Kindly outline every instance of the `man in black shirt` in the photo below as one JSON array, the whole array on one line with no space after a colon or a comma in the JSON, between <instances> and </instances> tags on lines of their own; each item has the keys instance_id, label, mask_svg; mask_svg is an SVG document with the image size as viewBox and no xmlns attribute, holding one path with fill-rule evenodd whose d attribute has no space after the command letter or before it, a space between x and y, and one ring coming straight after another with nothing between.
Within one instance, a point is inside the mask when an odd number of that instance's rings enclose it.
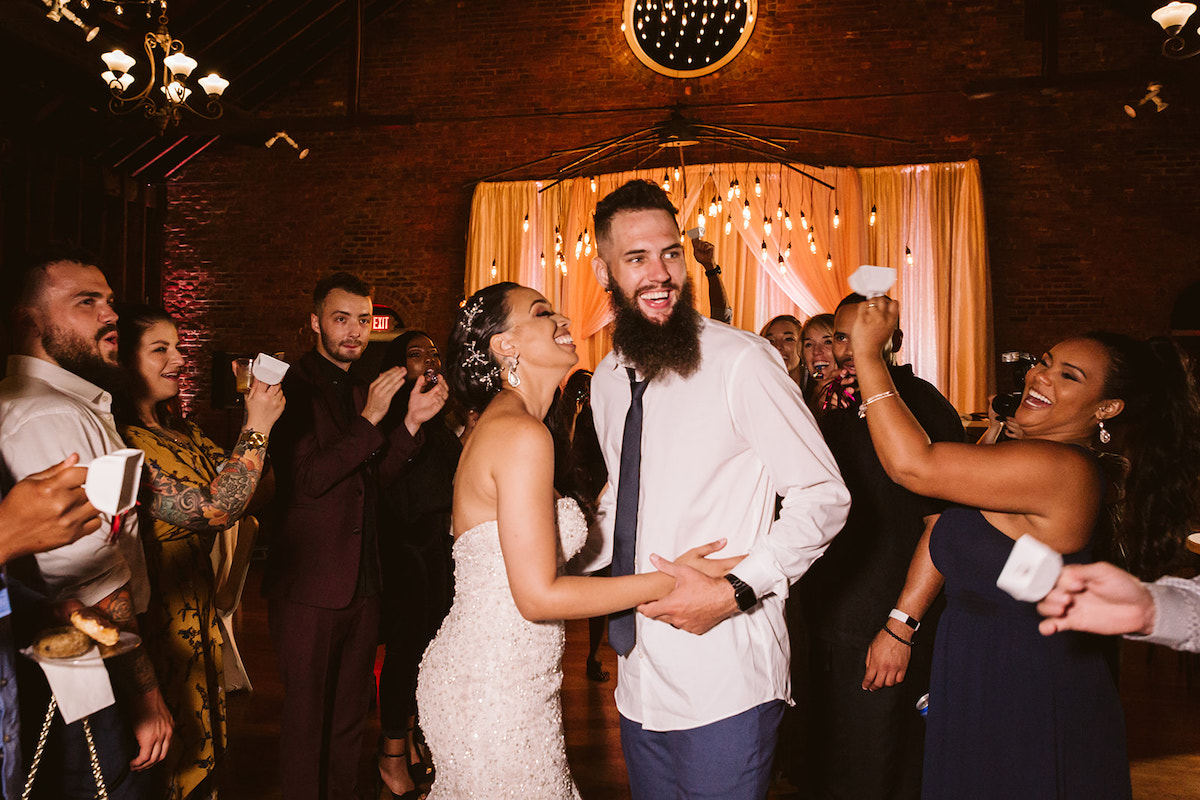
<instances>
[{"instance_id":1,"label":"man in black shirt","mask_svg":"<svg viewBox=\"0 0 1200 800\"><path fill-rule=\"evenodd\" d=\"M811 764L807 776L816 797L855 800L919 798L924 726L915 705L928 688L934 630L940 608L941 579L928 556L928 533L943 507L941 502L915 495L891 481L876 456L855 384L853 348L849 333L864 297L852 293L840 303L836 312L833 349L843 386L855 389L855 401L819 414L819 424L851 493L852 505L846 525L798 585L811 636L810 703ZM964 433L958 413L932 385L914 376L910 366L892 366L891 371L900 396L934 441L963 441ZM893 338L892 353L899 349L902 335L898 328Z\"/></svg>"}]
</instances>

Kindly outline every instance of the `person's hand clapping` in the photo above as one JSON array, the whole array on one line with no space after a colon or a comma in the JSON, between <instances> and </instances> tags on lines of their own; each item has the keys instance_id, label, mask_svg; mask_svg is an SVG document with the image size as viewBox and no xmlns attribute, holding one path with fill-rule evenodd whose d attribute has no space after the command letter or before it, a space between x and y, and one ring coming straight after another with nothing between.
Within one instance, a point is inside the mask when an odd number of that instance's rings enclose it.
<instances>
[{"instance_id":1,"label":"person's hand clapping","mask_svg":"<svg viewBox=\"0 0 1200 800\"><path fill-rule=\"evenodd\" d=\"M431 389L425 390L427 379L423 374L418 377L409 400L408 409L405 418L405 425L411 434L415 435L422 424L432 418L445 404L448 398L448 387L445 379L441 377Z\"/></svg>"},{"instance_id":2,"label":"person's hand clapping","mask_svg":"<svg viewBox=\"0 0 1200 800\"><path fill-rule=\"evenodd\" d=\"M378 425L382 420L389 410L392 399L398 390L403 386L407 373L406 368L398 366L384 371L372 381L368 389L367 399L361 415L374 425Z\"/></svg>"}]
</instances>

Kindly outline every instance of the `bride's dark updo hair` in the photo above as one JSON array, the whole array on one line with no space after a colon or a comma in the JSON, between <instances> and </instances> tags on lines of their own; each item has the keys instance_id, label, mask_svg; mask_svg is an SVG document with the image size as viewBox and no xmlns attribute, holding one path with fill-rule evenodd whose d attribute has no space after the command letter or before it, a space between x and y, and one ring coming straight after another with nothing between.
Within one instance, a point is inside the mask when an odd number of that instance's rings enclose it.
<instances>
[{"instance_id":1,"label":"bride's dark updo hair","mask_svg":"<svg viewBox=\"0 0 1200 800\"><path fill-rule=\"evenodd\" d=\"M482 411L501 389L500 365L490 353L490 341L493 336L508 330L510 310L508 294L520 285L513 282L502 282L480 289L466 302L460 311L449 340L445 370L451 393L463 403L468 410Z\"/></svg>"}]
</instances>

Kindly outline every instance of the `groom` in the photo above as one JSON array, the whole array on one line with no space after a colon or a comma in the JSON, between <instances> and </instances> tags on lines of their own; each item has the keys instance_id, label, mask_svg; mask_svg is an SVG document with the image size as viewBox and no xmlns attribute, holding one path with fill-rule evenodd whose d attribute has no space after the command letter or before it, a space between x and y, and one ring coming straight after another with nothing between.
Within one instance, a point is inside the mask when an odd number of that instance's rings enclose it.
<instances>
[{"instance_id":1,"label":"groom","mask_svg":"<svg viewBox=\"0 0 1200 800\"><path fill-rule=\"evenodd\" d=\"M621 718L622 744L634 800L671 797L759 800L766 797L779 720L789 696L789 647L783 609L789 585L805 572L845 522L850 498L812 417L769 343L757 336L701 317L694 307L675 210L665 192L649 181L630 181L600 201L594 220L599 255L592 262L598 280L609 292L614 315L613 350L596 369L591 390L596 426L612 484L601 502L602 554L588 571L612 560L613 576L661 569L676 577L676 587L666 598L610 619L609 640L620 655L616 699ZM694 546L724 538L729 543L721 555L747 555L723 580L666 562ZM775 520L776 494L784 496L780 516Z\"/></svg>"}]
</instances>

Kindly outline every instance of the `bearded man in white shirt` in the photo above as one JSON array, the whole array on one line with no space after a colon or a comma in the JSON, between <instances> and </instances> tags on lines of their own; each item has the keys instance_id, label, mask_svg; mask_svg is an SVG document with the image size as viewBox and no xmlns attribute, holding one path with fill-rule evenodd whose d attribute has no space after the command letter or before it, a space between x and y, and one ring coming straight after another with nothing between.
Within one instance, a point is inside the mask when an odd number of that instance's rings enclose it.
<instances>
[{"instance_id":1,"label":"bearded man in white shirt","mask_svg":"<svg viewBox=\"0 0 1200 800\"><path fill-rule=\"evenodd\" d=\"M123 447L111 413L112 395L108 387L120 380L113 294L103 274L88 254L64 248L28 259L7 275L3 295L14 345L0 389L0 449L6 481L13 483L78 453L81 463ZM136 614L146 610L149 586L136 515L129 513L115 533L107 517L98 530L71 543L39 554L28 578L42 591L61 622L82 605L103 611L119 628L137 633ZM145 650L141 648L109 661L117 703L90 715L90 726L109 798L139 798L148 796L147 770L164 758L174 726ZM94 796L96 786L81 720L65 726L59 718L51 728L45 755L38 773L34 796L61 799ZM35 671L20 676L24 734L37 733L48 699L44 679Z\"/></svg>"},{"instance_id":2,"label":"bearded man in white shirt","mask_svg":"<svg viewBox=\"0 0 1200 800\"><path fill-rule=\"evenodd\" d=\"M612 484L600 503L602 543L594 569L612 560L614 575L660 569L676 577L676 590L628 617L610 619L609 639L619 654L616 700L621 716L622 743L634 800L672 798L765 799L779 721L790 698L788 637L783 608L790 584L806 571L846 520L850 497L810 413L771 346L761 337L700 317L694 306L675 209L664 191L649 181L631 181L601 200L594 220L599 255L592 262L598 281L611 293L614 351L603 359L593 376L592 399L596 425ZM729 542L715 557L745 554L745 558L722 580L667 563L689 548L719 539ZM776 495L784 497L780 516L775 520Z\"/></svg>"}]
</instances>

